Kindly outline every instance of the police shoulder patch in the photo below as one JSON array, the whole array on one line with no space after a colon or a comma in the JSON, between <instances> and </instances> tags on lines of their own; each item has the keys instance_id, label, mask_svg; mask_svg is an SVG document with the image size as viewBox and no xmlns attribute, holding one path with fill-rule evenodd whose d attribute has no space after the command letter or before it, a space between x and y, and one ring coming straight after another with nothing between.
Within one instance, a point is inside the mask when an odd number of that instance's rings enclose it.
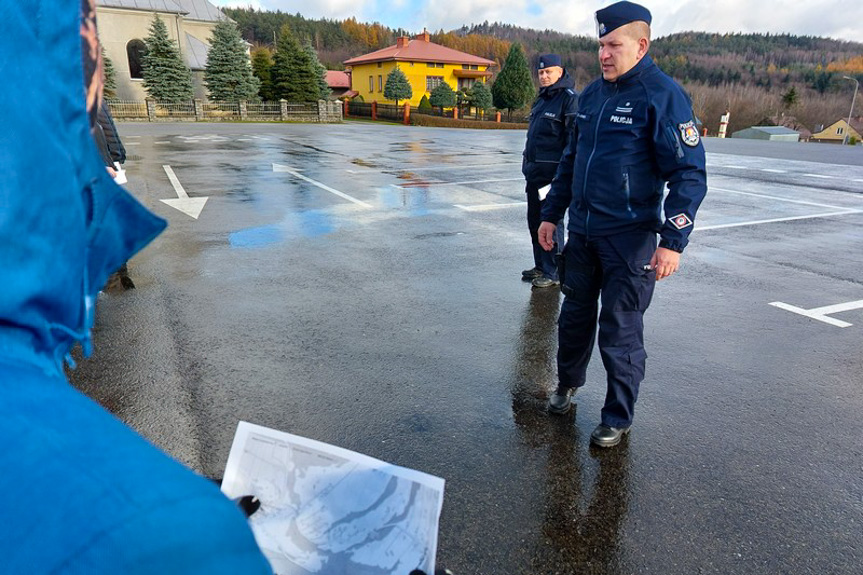
<instances>
[{"instance_id":1,"label":"police shoulder patch","mask_svg":"<svg viewBox=\"0 0 863 575\"><path fill-rule=\"evenodd\" d=\"M700 141L700 136L693 120L688 122L679 124L678 128L680 132L682 142L688 146L693 147L698 145Z\"/></svg>"},{"instance_id":2,"label":"police shoulder patch","mask_svg":"<svg viewBox=\"0 0 863 575\"><path fill-rule=\"evenodd\" d=\"M693 225L693 221L685 213L681 213L672 217L668 220L676 229L681 230L688 227Z\"/></svg>"}]
</instances>

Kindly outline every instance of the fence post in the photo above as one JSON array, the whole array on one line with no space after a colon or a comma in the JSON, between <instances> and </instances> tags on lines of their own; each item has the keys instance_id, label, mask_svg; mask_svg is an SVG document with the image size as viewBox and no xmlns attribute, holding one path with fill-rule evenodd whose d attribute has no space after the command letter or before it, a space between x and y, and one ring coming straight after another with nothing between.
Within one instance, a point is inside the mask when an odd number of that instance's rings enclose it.
<instances>
[{"instance_id":1,"label":"fence post","mask_svg":"<svg viewBox=\"0 0 863 575\"><path fill-rule=\"evenodd\" d=\"M202 121L204 118L204 112L202 102L200 99L194 99L194 103L195 119L197 121Z\"/></svg>"},{"instance_id":2,"label":"fence post","mask_svg":"<svg viewBox=\"0 0 863 575\"><path fill-rule=\"evenodd\" d=\"M239 102L239 111L240 119L245 121L248 117L247 101L243 100Z\"/></svg>"},{"instance_id":3,"label":"fence post","mask_svg":"<svg viewBox=\"0 0 863 575\"><path fill-rule=\"evenodd\" d=\"M348 118L349 116L350 109L349 108L349 99L345 98L343 101L343 118Z\"/></svg>"},{"instance_id":4,"label":"fence post","mask_svg":"<svg viewBox=\"0 0 863 575\"><path fill-rule=\"evenodd\" d=\"M458 119L459 116L458 111L458 107L456 106L454 107L453 108L453 119Z\"/></svg>"},{"instance_id":5,"label":"fence post","mask_svg":"<svg viewBox=\"0 0 863 575\"><path fill-rule=\"evenodd\" d=\"M287 100L283 99L280 99L280 117L281 121L287 121L288 117Z\"/></svg>"},{"instance_id":6,"label":"fence post","mask_svg":"<svg viewBox=\"0 0 863 575\"><path fill-rule=\"evenodd\" d=\"M318 99L317 103L318 111L318 123L327 123L327 116L326 101Z\"/></svg>"},{"instance_id":7,"label":"fence post","mask_svg":"<svg viewBox=\"0 0 863 575\"><path fill-rule=\"evenodd\" d=\"M410 125L410 104L409 102L405 102L404 106L403 115L403 119L404 125Z\"/></svg>"},{"instance_id":8,"label":"fence post","mask_svg":"<svg viewBox=\"0 0 863 575\"><path fill-rule=\"evenodd\" d=\"M156 103L154 99L148 98L147 97L146 102L148 120L151 122L156 122Z\"/></svg>"},{"instance_id":9,"label":"fence post","mask_svg":"<svg viewBox=\"0 0 863 575\"><path fill-rule=\"evenodd\" d=\"M373 120L377 120L377 104L374 100L371 104L371 119Z\"/></svg>"},{"instance_id":10,"label":"fence post","mask_svg":"<svg viewBox=\"0 0 863 575\"><path fill-rule=\"evenodd\" d=\"M495 115L495 122L500 123L501 121L501 114L498 110Z\"/></svg>"}]
</instances>

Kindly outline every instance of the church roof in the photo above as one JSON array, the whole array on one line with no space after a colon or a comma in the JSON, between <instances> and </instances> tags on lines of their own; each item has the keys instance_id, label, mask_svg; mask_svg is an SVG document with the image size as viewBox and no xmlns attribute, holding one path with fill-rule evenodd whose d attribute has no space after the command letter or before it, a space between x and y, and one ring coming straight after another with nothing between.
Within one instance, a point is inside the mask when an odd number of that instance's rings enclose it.
<instances>
[{"instance_id":1,"label":"church roof","mask_svg":"<svg viewBox=\"0 0 863 575\"><path fill-rule=\"evenodd\" d=\"M96 0L97 6L129 9L150 12L158 12L183 14L186 19L215 22L228 19L218 8L206 0Z\"/></svg>"}]
</instances>

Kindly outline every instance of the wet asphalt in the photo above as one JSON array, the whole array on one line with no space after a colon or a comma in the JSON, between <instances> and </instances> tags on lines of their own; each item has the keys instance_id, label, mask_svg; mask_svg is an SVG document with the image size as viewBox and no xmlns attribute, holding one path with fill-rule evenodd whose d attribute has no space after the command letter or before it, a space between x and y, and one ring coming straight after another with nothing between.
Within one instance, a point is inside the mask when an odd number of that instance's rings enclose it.
<instances>
[{"instance_id":1,"label":"wet asphalt","mask_svg":"<svg viewBox=\"0 0 863 575\"><path fill-rule=\"evenodd\" d=\"M555 383L556 321L562 297L557 289L536 290L519 279L521 270L532 266L520 169L524 131L451 130L350 122L333 126L269 124L119 124L128 152L129 188L142 203L171 222L167 231L128 265L136 290L108 290L99 297L95 355L71 375L75 384L169 453L209 477L221 477L237 421L245 420L334 444L447 479L437 563L465 574L858 574L863 558L863 150L828 145L707 140L710 189L678 274L659 283L646 319L647 370L632 432L617 449L599 450L588 445L604 399L604 372L597 352L570 416L549 416L544 404ZM209 198L197 220L159 201L177 196L163 166L169 165L189 197ZM852 324L842 328L770 305L777 301L806 309L857 302L828 316Z\"/></svg>"}]
</instances>

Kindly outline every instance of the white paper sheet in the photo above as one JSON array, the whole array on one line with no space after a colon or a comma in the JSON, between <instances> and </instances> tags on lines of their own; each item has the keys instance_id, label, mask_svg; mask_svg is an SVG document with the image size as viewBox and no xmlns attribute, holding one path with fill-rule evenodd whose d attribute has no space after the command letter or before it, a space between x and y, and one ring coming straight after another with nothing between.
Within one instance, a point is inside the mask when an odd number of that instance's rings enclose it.
<instances>
[{"instance_id":1,"label":"white paper sheet","mask_svg":"<svg viewBox=\"0 0 863 575\"><path fill-rule=\"evenodd\" d=\"M551 184L549 184L538 189L538 196L540 200L541 201L545 200L546 197L551 188Z\"/></svg>"},{"instance_id":2,"label":"white paper sheet","mask_svg":"<svg viewBox=\"0 0 863 575\"><path fill-rule=\"evenodd\" d=\"M231 498L254 494L261 502L261 508L251 516L250 523L257 540L277 575L335 574L360 572L375 575L407 575L412 569L420 569L431 575L434 571L438 524L443 502L444 480L421 472L392 465L370 457L324 443L240 421L231 449L222 484L222 491Z\"/></svg>"}]
</instances>

